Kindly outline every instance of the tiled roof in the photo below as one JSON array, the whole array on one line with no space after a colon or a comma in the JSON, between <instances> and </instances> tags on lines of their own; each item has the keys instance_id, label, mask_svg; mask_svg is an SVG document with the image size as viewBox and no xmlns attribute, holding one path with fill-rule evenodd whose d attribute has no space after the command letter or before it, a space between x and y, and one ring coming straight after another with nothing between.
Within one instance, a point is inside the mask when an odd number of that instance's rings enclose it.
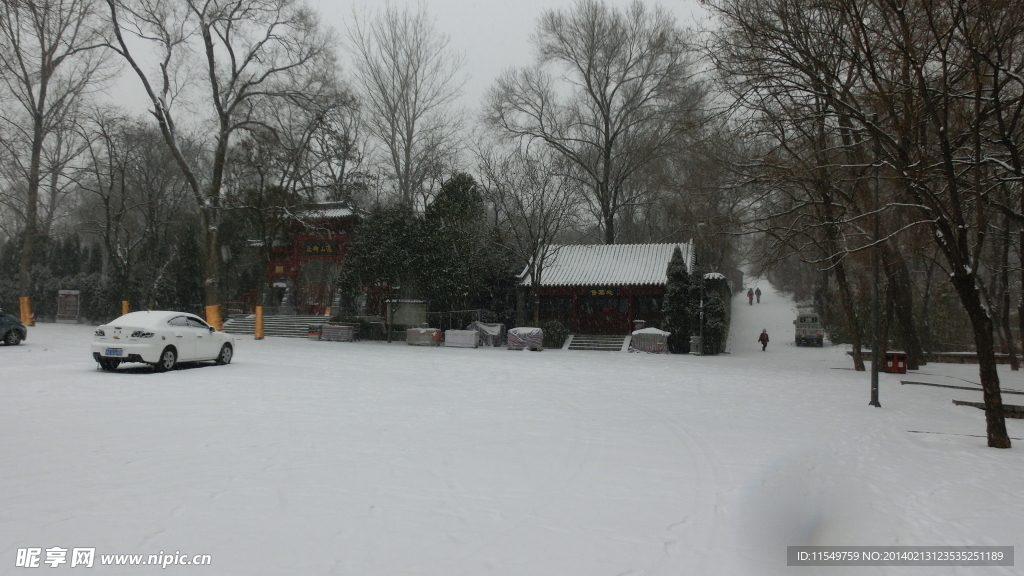
<instances>
[{"instance_id":1,"label":"tiled roof","mask_svg":"<svg viewBox=\"0 0 1024 576\"><path fill-rule=\"evenodd\" d=\"M353 215L354 213L350 207L343 202L326 202L315 205L305 212L304 216L311 219L318 220L341 218Z\"/></svg>"},{"instance_id":2,"label":"tiled roof","mask_svg":"<svg viewBox=\"0 0 1024 576\"><path fill-rule=\"evenodd\" d=\"M688 268L691 263L692 242L684 243L599 245L561 245L545 265L541 278L541 286L606 286L629 285L664 285L667 280L666 271L676 245L680 247ZM531 281L524 271L522 283L527 286Z\"/></svg>"}]
</instances>

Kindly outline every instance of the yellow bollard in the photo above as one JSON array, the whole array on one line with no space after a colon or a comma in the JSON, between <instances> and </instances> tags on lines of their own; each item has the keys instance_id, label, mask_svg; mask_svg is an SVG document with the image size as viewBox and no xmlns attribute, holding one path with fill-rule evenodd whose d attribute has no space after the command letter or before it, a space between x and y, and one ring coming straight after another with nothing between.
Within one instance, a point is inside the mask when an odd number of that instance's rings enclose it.
<instances>
[{"instance_id":1,"label":"yellow bollard","mask_svg":"<svg viewBox=\"0 0 1024 576\"><path fill-rule=\"evenodd\" d=\"M34 326L34 316L32 312L31 299L30 297L20 297L20 310L21 322L26 326Z\"/></svg>"},{"instance_id":2,"label":"yellow bollard","mask_svg":"<svg viewBox=\"0 0 1024 576\"><path fill-rule=\"evenodd\" d=\"M263 311L263 306L255 306L255 335L254 339L259 340L265 339L264 338Z\"/></svg>"},{"instance_id":3,"label":"yellow bollard","mask_svg":"<svg viewBox=\"0 0 1024 576\"><path fill-rule=\"evenodd\" d=\"M122 315L127 315L130 311L129 301L125 300L121 300Z\"/></svg>"},{"instance_id":4,"label":"yellow bollard","mask_svg":"<svg viewBox=\"0 0 1024 576\"><path fill-rule=\"evenodd\" d=\"M223 331L222 319L219 305L208 305L206 308L206 321L218 331Z\"/></svg>"}]
</instances>

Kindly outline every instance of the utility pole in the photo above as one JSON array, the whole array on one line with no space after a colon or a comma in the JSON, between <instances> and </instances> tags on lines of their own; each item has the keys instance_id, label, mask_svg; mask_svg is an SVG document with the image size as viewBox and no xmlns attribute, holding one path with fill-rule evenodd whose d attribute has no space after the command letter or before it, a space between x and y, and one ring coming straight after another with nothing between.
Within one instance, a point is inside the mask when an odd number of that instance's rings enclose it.
<instances>
[{"instance_id":1,"label":"utility pole","mask_svg":"<svg viewBox=\"0 0 1024 576\"><path fill-rule=\"evenodd\" d=\"M703 259L699 259L697 263L700 265L698 267L700 276L700 292L699 315L699 355L703 355L703 351L705 347L703 337L704 315L704 276L705 272ZM703 247L703 231L704 221L698 221L698 234L701 240L701 247ZM698 248L698 254L700 253Z\"/></svg>"},{"instance_id":2,"label":"utility pole","mask_svg":"<svg viewBox=\"0 0 1024 576\"><path fill-rule=\"evenodd\" d=\"M699 335L700 349L699 354L703 356L703 351L705 347L703 336L704 314L704 276L703 267L701 267L700 292L699 315Z\"/></svg>"},{"instance_id":3,"label":"utility pole","mask_svg":"<svg viewBox=\"0 0 1024 576\"><path fill-rule=\"evenodd\" d=\"M881 158L878 137L873 135L875 156L873 180L873 234L874 242L871 252L872 278L871 293L871 320L872 324L871 367L871 397L869 405L880 408L879 395L879 367L881 362L880 353L879 330L880 319L879 300L879 264L878 246L880 235L880 223L879 174ZM878 117L877 113L872 116L872 122L877 131Z\"/></svg>"}]
</instances>

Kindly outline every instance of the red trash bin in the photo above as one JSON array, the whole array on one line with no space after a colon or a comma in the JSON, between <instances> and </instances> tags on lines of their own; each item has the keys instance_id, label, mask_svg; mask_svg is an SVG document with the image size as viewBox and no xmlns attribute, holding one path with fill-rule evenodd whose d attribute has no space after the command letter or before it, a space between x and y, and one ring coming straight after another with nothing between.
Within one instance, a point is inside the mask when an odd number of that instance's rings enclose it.
<instances>
[{"instance_id":1,"label":"red trash bin","mask_svg":"<svg viewBox=\"0 0 1024 576\"><path fill-rule=\"evenodd\" d=\"M883 371L887 373L893 373L904 374L907 372L906 363L906 353L902 352L887 352L886 355L883 367Z\"/></svg>"}]
</instances>

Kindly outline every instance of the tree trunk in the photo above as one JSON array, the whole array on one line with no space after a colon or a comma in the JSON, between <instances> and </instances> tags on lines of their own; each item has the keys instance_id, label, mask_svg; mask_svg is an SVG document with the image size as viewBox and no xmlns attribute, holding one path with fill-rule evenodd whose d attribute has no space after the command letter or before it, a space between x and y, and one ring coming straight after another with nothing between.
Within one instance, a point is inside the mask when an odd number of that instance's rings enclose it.
<instances>
[{"instance_id":1,"label":"tree trunk","mask_svg":"<svg viewBox=\"0 0 1024 576\"><path fill-rule=\"evenodd\" d=\"M31 271L34 261L35 246L38 234L38 198L40 182L40 171L43 137L42 114L33 114L33 137L28 179L25 217L26 221L21 255L19 263L19 297L32 297L31 276ZM45 101L45 92L46 86L45 81L41 86L40 102ZM28 325L34 325L34 318L21 318Z\"/></svg>"},{"instance_id":2,"label":"tree trunk","mask_svg":"<svg viewBox=\"0 0 1024 576\"><path fill-rule=\"evenodd\" d=\"M392 341L392 322L393 312L388 302L388 301L393 299L390 295L391 290L389 286L384 302L384 325L386 342L390 344Z\"/></svg>"},{"instance_id":3,"label":"tree trunk","mask_svg":"<svg viewBox=\"0 0 1024 576\"><path fill-rule=\"evenodd\" d=\"M922 346L927 348L926 353L933 353L938 351L932 336L930 318L930 307L933 275L935 264L934 260L929 259L926 266L925 285L922 298L922 309L921 318L923 329L923 333L925 340Z\"/></svg>"},{"instance_id":4,"label":"tree trunk","mask_svg":"<svg viewBox=\"0 0 1024 576\"><path fill-rule=\"evenodd\" d=\"M1018 260L1021 266L1021 292L1018 297L1017 307L1019 328L1019 334L1022 340L1022 354L1024 354L1024 227L1022 227L1019 233ZM1021 195L1021 208L1024 212L1024 195Z\"/></svg>"},{"instance_id":5,"label":"tree trunk","mask_svg":"<svg viewBox=\"0 0 1024 576\"><path fill-rule=\"evenodd\" d=\"M879 354L880 368L885 364L886 354L890 344L890 330L896 322L895 307L895 293L899 289L887 276L883 321L879 337Z\"/></svg>"},{"instance_id":6,"label":"tree trunk","mask_svg":"<svg viewBox=\"0 0 1024 576\"><path fill-rule=\"evenodd\" d=\"M1009 218L1004 218L1004 233L1000 238L1001 243L999 282L1000 303L999 308L999 325L1004 352L1008 354L1012 371L1019 371L1019 364L1016 349L1010 325L1010 301L1009 278L1009 254L1012 241L1009 229L1010 223Z\"/></svg>"},{"instance_id":7,"label":"tree trunk","mask_svg":"<svg viewBox=\"0 0 1024 576\"><path fill-rule=\"evenodd\" d=\"M856 371L866 371L862 351L862 337L860 325L857 316L854 302L842 260L838 260L834 267L836 279L839 288L841 304L844 312L852 346L853 359Z\"/></svg>"},{"instance_id":8,"label":"tree trunk","mask_svg":"<svg viewBox=\"0 0 1024 576\"><path fill-rule=\"evenodd\" d=\"M906 261L889 242L881 245L884 255L887 280L891 287L889 291L889 297L893 298L893 312L899 329L899 333L907 356L907 369L912 370L918 370L921 365L926 364L923 354L920 338L914 321L913 306L913 287Z\"/></svg>"},{"instance_id":9,"label":"tree trunk","mask_svg":"<svg viewBox=\"0 0 1024 576\"><path fill-rule=\"evenodd\" d=\"M1024 228L1021 229L1019 238L1018 255L1019 262L1022 264L1021 269L1021 291L1018 297L1017 310L1018 314L1019 332L1022 339L1022 354L1024 354ZM1022 195L1022 204L1024 204L1024 195Z\"/></svg>"},{"instance_id":10,"label":"tree trunk","mask_svg":"<svg viewBox=\"0 0 1024 576\"><path fill-rule=\"evenodd\" d=\"M230 132L229 126L230 118L223 112L220 117L220 132L214 154L212 176L209 189L205 199L205 204L202 208L205 246L205 280L204 284L206 304L207 308L216 307L218 324L221 322L219 292L219 260L220 260L218 235L220 194L224 171L226 163L228 140ZM209 37L209 29L204 26L203 33L210 51ZM217 326L218 331L222 328Z\"/></svg>"},{"instance_id":11,"label":"tree trunk","mask_svg":"<svg viewBox=\"0 0 1024 576\"><path fill-rule=\"evenodd\" d=\"M219 305L219 292L218 288L219 266L218 232L214 207L208 206L201 211L204 234L204 249L205 273L204 286L206 305L211 306Z\"/></svg>"},{"instance_id":12,"label":"tree trunk","mask_svg":"<svg viewBox=\"0 0 1024 576\"><path fill-rule=\"evenodd\" d=\"M615 233L614 214L606 214L604 217L604 243L607 245L611 245L615 243Z\"/></svg>"},{"instance_id":13,"label":"tree trunk","mask_svg":"<svg viewBox=\"0 0 1024 576\"><path fill-rule=\"evenodd\" d=\"M979 373L983 391L986 415L988 446L996 448L1011 448L1011 443L1006 429L994 348L993 323L983 307L978 289L972 276L959 272L955 272L952 281L971 322L974 334L979 367Z\"/></svg>"}]
</instances>

